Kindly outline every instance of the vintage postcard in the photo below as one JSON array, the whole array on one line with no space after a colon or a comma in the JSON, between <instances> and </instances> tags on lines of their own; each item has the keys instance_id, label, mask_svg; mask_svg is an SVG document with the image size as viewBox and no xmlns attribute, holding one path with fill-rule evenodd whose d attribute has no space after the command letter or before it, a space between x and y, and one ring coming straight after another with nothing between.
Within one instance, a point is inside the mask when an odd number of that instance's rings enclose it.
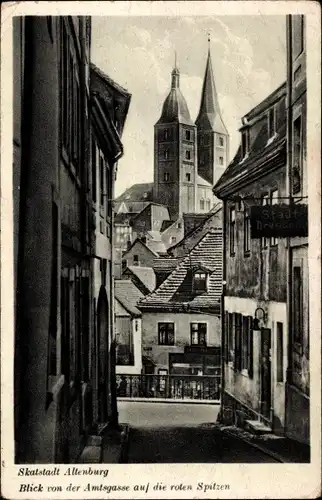
<instances>
[{"instance_id":1,"label":"vintage postcard","mask_svg":"<svg viewBox=\"0 0 322 500\"><path fill-rule=\"evenodd\" d=\"M321 114L321 15L317 2L226 1L34 2L5 2L1 18L1 495L6 499L116 499L317 498L321 493Z\"/></svg>"}]
</instances>

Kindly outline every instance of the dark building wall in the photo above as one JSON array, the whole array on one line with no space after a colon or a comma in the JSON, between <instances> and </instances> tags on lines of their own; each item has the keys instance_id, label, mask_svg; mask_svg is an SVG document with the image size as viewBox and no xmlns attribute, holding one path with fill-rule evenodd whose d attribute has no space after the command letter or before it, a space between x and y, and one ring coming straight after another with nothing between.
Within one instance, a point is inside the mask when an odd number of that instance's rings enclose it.
<instances>
[{"instance_id":1,"label":"dark building wall","mask_svg":"<svg viewBox=\"0 0 322 500\"><path fill-rule=\"evenodd\" d=\"M209 182L213 186L221 175L227 165L229 150L229 136L217 133L207 128L205 129L201 123L198 127L198 171L199 175ZM223 144L220 143L222 139Z\"/></svg>"}]
</instances>

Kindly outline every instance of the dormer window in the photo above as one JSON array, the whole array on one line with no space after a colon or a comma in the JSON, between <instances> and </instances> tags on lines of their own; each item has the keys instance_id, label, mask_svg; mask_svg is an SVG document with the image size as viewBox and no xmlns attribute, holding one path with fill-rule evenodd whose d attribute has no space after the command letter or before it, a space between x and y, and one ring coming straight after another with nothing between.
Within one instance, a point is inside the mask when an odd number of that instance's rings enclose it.
<instances>
[{"instance_id":1,"label":"dormer window","mask_svg":"<svg viewBox=\"0 0 322 500\"><path fill-rule=\"evenodd\" d=\"M268 114L268 139L272 138L275 134L276 130L275 121L275 108L273 107L269 109Z\"/></svg>"},{"instance_id":2,"label":"dormer window","mask_svg":"<svg viewBox=\"0 0 322 500\"><path fill-rule=\"evenodd\" d=\"M244 130L242 133L242 158L243 158L248 154L249 150L249 132L248 130Z\"/></svg>"},{"instance_id":3,"label":"dormer window","mask_svg":"<svg viewBox=\"0 0 322 500\"><path fill-rule=\"evenodd\" d=\"M207 292L207 274L202 271L198 271L194 274L193 279L193 289L195 293L200 294L206 292Z\"/></svg>"}]
</instances>

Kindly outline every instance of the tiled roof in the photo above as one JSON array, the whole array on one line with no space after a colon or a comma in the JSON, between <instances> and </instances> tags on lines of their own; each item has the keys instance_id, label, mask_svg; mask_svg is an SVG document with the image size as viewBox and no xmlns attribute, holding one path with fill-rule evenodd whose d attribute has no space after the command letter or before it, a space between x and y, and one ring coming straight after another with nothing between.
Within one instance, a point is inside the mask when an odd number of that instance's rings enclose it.
<instances>
[{"instance_id":1,"label":"tiled roof","mask_svg":"<svg viewBox=\"0 0 322 500\"><path fill-rule=\"evenodd\" d=\"M135 316L140 316L141 314L140 310L136 307L139 300L143 298L144 294L139 290L131 280L115 280L115 297L123 306L130 313Z\"/></svg>"},{"instance_id":2,"label":"tiled roof","mask_svg":"<svg viewBox=\"0 0 322 500\"><path fill-rule=\"evenodd\" d=\"M221 202L216 205L211 213L205 214L205 218L202 217L200 223L187 232L184 238L175 245L168 249L168 254L172 256L177 258L181 255L185 255L194 248L203 237L210 229L218 227L222 228L221 210L222 212L222 204Z\"/></svg>"},{"instance_id":3,"label":"tiled roof","mask_svg":"<svg viewBox=\"0 0 322 500\"><path fill-rule=\"evenodd\" d=\"M154 292L142 299L138 305L141 310L150 309L182 309L184 304L189 304L190 309L215 309L219 307L220 299L222 291L222 233L221 229L211 229L181 262L178 266ZM191 289L191 282L193 275L193 271L199 268L208 269L209 275L208 291L200 295L193 295L187 290Z\"/></svg>"},{"instance_id":4,"label":"tiled roof","mask_svg":"<svg viewBox=\"0 0 322 500\"><path fill-rule=\"evenodd\" d=\"M153 268L149 267L133 266L128 266L128 268L143 284L148 290L150 292L152 292L155 288L156 281L155 274Z\"/></svg>"},{"instance_id":5,"label":"tiled roof","mask_svg":"<svg viewBox=\"0 0 322 500\"><path fill-rule=\"evenodd\" d=\"M149 201L153 201L152 193L153 187L153 183L142 183L138 184L134 184L120 195L115 201L121 201L130 202L128 201L136 202L140 201L142 202Z\"/></svg>"}]
</instances>

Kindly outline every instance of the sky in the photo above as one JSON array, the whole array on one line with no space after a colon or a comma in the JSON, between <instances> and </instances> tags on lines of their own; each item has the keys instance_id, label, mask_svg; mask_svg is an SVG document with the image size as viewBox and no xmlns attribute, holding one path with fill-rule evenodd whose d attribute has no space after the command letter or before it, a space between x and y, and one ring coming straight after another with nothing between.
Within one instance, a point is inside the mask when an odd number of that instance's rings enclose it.
<instances>
[{"instance_id":1,"label":"sky","mask_svg":"<svg viewBox=\"0 0 322 500\"><path fill-rule=\"evenodd\" d=\"M123 134L124 156L119 162L115 191L116 197L133 184L153 181L154 135L154 125L160 117L163 103L170 89L171 73L174 65L175 51L180 72L180 87L189 107L191 118L195 121L199 109L208 48L208 32L210 36L210 48L215 81L222 115L230 136L230 160L235 155L239 142L239 128L241 124L241 117L259 103L280 85L286 79L286 51L285 16L248 16L237 16L159 17L155 16L93 17L91 57L95 64L119 84L128 90L132 96L128 115Z\"/></svg>"}]
</instances>

